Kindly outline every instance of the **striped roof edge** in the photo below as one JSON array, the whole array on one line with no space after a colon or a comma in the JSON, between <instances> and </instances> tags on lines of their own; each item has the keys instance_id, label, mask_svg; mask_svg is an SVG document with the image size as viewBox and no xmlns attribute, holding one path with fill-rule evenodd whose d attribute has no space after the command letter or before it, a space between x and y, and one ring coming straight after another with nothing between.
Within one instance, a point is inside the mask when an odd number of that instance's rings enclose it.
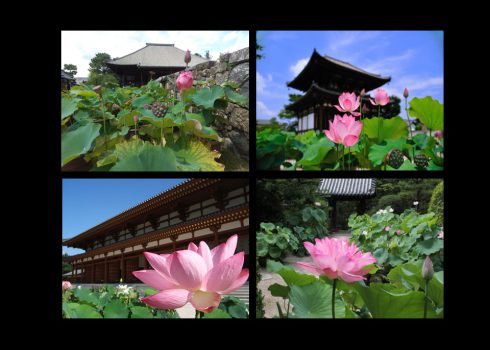
<instances>
[{"instance_id":1,"label":"striped roof edge","mask_svg":"<svg viewBox=\"0 0 490 350\"><path fill-rule=\"evenodd\" d=\"M334 197L370 197L375 196L376 192L376 179L368 179L370 178L362 179L336 178L326 178L321 180L318 190L321 194Z\"/></svg>"}]
</instances>

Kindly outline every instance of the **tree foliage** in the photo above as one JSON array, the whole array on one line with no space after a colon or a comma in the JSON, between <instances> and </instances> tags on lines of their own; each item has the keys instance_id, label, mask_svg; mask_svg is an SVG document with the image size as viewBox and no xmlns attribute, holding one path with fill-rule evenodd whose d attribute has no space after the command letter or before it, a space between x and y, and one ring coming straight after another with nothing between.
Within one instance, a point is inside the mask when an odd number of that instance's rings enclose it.
<instances>
[{"instance_id":1,"label":"tree foliage","mask_svg":"<svg viewBox=\"0 0 490 350\"><path fill-rule=\"evenodd\" d=\"M385 119L390 119L400 115L401 108L400 107L401 100L397 96L393 95L390 98L390 103L380 108L381 116ZM378 116L378 106L373 105L364 97L362 105L368 109L366 113L363 112L363 117L372 118Z\"/></svg>"},{"instance_id":2,"label":"tree foliage","mask_svg":"<svg viewBox=\"0 0 490 350\"><path fill-rule=\"evenodd\" d=\"M257 208L258 206L256 225L256 230L259 230L259 226L261 222L271 222L287 226L293 226L302 224L302 209L308 206L314 207L316 202L322 203L322 207L326 207L326 201L316 192L320 179L308 179L296 178L294 179L261 179L257 181Z\"/></svg>"},{"instance_id":3,"label":"tree foliage","mask_svg":"<svg viewBox=\"0 0 490 350\"><path fill-rule=\"evenodd\" d=\"M265 55L258 53L263 51L263 46L258 43L258 41L256 41L256 59L259 60L264 58L264 56Z\"/></svg>"},{"instance_id":4,"label":"tree foliage","mask_svg":"<svg viewBox=\"0 0 490 350\"><path fill-rule=\"evenodd\" d=\"M431 199L429 205L429 212L434 212L438 220L438 222L437 220L438 225L443 225L444 202L444 184L442 180L435 188L433 192L432 193Z\"/></svg>"},{"instance_id":5,"label":"tree foliage","mask_svg":"<svg viewBox=\"0 0 490 350\"><path fill-rule=\"evenodd\" d=\"M74 77L77 73L77 66L72 64L64 64L63 70L69 75L72 77Z\"/></svg>"},{"instance_id":6,"label":"tree foliage","mask_svg":"<svg viewBox=\"0 0 490 350\"><path fill-rule=\"evenodd\" d=\"M110 54L104 53L97 53L94 58L92 58L89 64L89 72L92 72L98 74L104 74L108 72L109 72L109 68L106 64L111 58Z\"/></svg>"}]
</instances>

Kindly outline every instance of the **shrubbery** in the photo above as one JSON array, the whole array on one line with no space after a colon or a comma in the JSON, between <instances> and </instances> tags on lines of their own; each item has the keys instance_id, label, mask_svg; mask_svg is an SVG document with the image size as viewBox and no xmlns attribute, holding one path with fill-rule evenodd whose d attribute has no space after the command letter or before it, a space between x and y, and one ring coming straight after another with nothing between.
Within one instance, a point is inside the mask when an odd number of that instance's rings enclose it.
<instances>
[{"instance_id":1,"label":"shrubbery","mask_svg":"<svg viewBox=\"0 0 490 350\"><path fill-rule=\"evenodd\" d=\"M442 226L443 225L444 203L444 184L442 180L436 187L433 192L432 195L429 206L429 210L430 212L434 212L437 219L437 224Z\"/></svg>"}]
</instances>

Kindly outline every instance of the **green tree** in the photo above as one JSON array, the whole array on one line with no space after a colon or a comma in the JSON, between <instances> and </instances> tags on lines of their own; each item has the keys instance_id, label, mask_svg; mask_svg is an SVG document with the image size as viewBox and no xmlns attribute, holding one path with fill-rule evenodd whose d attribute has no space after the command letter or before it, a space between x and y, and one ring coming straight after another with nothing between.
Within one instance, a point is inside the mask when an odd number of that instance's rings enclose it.
<instances>
[{"instance_id":1,"label":"green tree","mask_svg":"<svg viewBox=\"0 0 490 350\"><path fill-rule=\"evenodd\" d=\"M108 72L109 72L109 68L106 64L111 58L110 54L104 53L97 53L94 58L92 58L89 64L89 72L93 72L97 74L104 74Z\"/></svg>"},{"instance_id":2,"label":"green tree","mask_svg":"<svg viewBox=\"0 0 490 350\"><path fill-rule=\"evenodd\" d=\"M264 58L264 55L258 52L262 52L264 48L262 48L264 47L257 42L259 41L256 41L256 59L259 60Z\"/></svg>"},{"instance_id":3,"label":"green tree","mask_svg":"<svg viewBox=\"0 0 490 350\"><path fill-rule=\"evenodd\" d=\"M260 230L259 226L261 222L271 222L277 225L291 227L302 224L302 209L308 206L314 207L316 202L322 203L322 207L326 207L326 201L317 191L319 185L320 179L310 179L297 178L293 179L262 179L257 181L257 209L256 231Z\"/></svg>"},{"instance_id":4,"label":"green tree","mask_svg":"<svg viewBox=\"0 0 490 350\"><path fill-rule=\"evenodd\" d=\"M69 75L72 77L74 77L77 73L77 66L72 64L64 64L63 70Z\"/></svg>"},{"instance_id":5,"label":"green tree","mask_svg":"<svg viewBox=\"0 0 490 350\"><path fill-rule=\"evenodd\" d=\"M115 87L119 85L119 81L118 79L113 73L97 74L93 72L90 72L88 78L87 83L95 86L100 85L104 87Z\"/></svg>"},{"instance_id":6,"label":"green tree","mask_svg":"<svg viewBox=\"0 0 490 350\"><path fill-rule=\"evenodd\" d=\"M431 200L430 200L428 212L433 212L435 213L438 220L438 225L443 225L444 203L444 184L442 180L435 188L432 194Z\"/></svg>"}]
</instances>

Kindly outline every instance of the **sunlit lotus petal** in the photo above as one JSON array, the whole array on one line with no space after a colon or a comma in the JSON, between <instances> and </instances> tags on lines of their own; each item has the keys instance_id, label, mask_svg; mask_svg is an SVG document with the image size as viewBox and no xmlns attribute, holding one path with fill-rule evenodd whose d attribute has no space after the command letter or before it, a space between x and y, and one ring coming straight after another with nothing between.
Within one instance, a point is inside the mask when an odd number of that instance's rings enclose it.
<instances>
[{"instance_id":1,"label":"sunlit lotus petal","mask_svg":"<svg viewBox=\"0 0 490 350\"><path fill-rule=\"evenodd\" d=\"M249 269L242 269L244 261L244 252L235 254L238 236L234 235L211 251L205 242L200 242L198 246L193 243L189 244L187 250L181 250L165 256L145 252L145 256L154 270L133 271L133 275L149 286L161 292L148 297L142 298L142 302L154 307L162 309L173 309L178 308L190 302L194 308L205 313L213 311L219 305L222 295L228 294L241 287L247 280L249 276Z\"/></svg>"}]
</instances>

